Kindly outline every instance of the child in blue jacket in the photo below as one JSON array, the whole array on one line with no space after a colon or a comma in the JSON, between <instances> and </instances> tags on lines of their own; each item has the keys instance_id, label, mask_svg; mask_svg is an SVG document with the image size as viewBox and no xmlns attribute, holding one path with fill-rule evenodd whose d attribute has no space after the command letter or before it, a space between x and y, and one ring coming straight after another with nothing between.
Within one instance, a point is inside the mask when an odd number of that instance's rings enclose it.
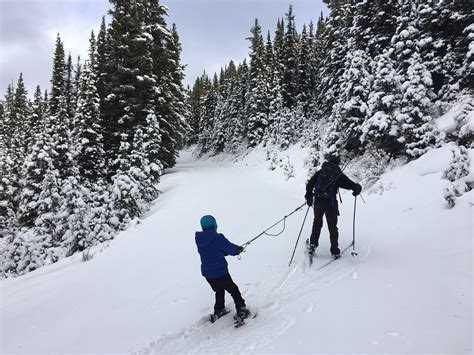
<instances>
[{"instance_id":1,"label":"child in blue jacket","mask_svg":"<svg viewBox=\"0 0 474 355\"><path fill-rule=\"evenodd\" d=\"M230 255L239 255L244 249L228 241L223 234L217 233L217 223L214 217L209 215L204 215L200 221L202 231L196 232L195 237L196 244L201 258L201 272L208 282L215 293L214 315L211 319L212 321L229 312L225 308L225 291L229 292L234 301L237 313L237 317L246 318L250 314L242 297L238 287L233 281L229 273L225 256Z\"/></svg>"}]
</instances>

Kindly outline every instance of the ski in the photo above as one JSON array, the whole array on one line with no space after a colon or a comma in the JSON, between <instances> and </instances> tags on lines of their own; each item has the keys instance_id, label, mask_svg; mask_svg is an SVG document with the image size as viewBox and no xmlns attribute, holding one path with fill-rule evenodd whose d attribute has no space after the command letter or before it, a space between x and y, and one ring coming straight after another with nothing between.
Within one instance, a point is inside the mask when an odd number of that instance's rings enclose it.
<instances>
[{"instance_id":1,"label":"ski","mask_svg":"<svg viewBox=\"0 0 474 355\"><path fill-rule=\"evenodd\" d=\"M337 260L340 259L343 254L351 247L352 247L352 242L351 244L341 251L342 252L338 255L333 256L333 258L324 264L318 267L316 270L320 270L324 268L332 263Z\"/></svg>"}]
</instances>

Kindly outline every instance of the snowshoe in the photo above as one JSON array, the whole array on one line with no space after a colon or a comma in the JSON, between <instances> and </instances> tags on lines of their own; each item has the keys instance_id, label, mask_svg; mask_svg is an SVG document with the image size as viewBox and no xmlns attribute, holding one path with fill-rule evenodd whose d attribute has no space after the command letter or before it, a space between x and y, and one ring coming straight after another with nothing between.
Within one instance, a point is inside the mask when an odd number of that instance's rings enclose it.
<instances>
[{"instance_id":1,"label":"snowshoe","mask_svg":"<svg viewBox=\"0 0 474 355\"><path fill-rule=\"evenodd\" d=\"M243 308L238 309L236 315L235 317L234 315L234 324L236 328L239 327L245 323L244 320L249 317L251 313L250 312L246 307L241 307Z\"/></svg>"}]
</instances>

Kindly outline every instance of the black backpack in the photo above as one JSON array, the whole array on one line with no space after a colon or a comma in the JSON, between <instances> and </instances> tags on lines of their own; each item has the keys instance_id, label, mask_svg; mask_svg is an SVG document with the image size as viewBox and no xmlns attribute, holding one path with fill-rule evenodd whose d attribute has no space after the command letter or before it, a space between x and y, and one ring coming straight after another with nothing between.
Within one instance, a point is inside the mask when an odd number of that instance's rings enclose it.
<instances>
[{"instance_id":1,"label":"black backpack","mask_svg":"<svg viewBox=\"0 0 474 355\"><path fill-rule=\"evenodd\" d=\"M341 174L341 171L338 165L329 162L325 162L322 166L318 173L317 178L313 190L313 196L316 198L322 198L326 199L331 197L336 194L336 190L334 189L334 185L336 181Z\"/></svg>"}]
</instances>

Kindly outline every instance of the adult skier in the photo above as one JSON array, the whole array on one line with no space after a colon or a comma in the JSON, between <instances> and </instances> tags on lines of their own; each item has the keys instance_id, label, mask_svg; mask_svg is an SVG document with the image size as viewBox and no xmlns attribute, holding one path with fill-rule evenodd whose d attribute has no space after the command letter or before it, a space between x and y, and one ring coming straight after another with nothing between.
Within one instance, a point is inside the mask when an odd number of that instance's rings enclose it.
<instances>
[{"instance_id":1,"label":"adult skier","mask_svg":"<svg viewBox=\"0 0 474 355\"><path fill-rule=\"evenodd\" d=\"M340 258L340 250L338 244L338 231L337 224L339 212L338 208L337 193L339 188L347 189L353 191L353 196L359 195L362 189L361 185L350 180L342 171L340 167L340 157L332 155L324 162L320 170L315 173L307 183L305 198L308 205L312 207L314 202L314 218L308 251L311 256L319 244L319 239L321 230L323 223L323 217L325 214L330 236L331 247L330 251L335 258Z\"/></svg>"},{"instance_id":2,"label":"adult skier","mask_svg":"<svg viewBox=\"0 0 474 355\"><path fill-rule=\"evenodd\" d=\"M233 299L235 304L237 314L236 315L240 320L247 318L250 314L242 297L238 287L234 282L231 277L228 270L228 265L225 256L230 255L237 256L245 249L228 241L223 234L217 233L217 223L215 218L210 215L206 215L201 218L200 223L202 230L195 233L195 240L201 260L201 272L208 282L215 293L215 298L214 313L211 317L212 322L229 312L225 309L225 291L229 292Z\"/></svg>"}]
</instances>

